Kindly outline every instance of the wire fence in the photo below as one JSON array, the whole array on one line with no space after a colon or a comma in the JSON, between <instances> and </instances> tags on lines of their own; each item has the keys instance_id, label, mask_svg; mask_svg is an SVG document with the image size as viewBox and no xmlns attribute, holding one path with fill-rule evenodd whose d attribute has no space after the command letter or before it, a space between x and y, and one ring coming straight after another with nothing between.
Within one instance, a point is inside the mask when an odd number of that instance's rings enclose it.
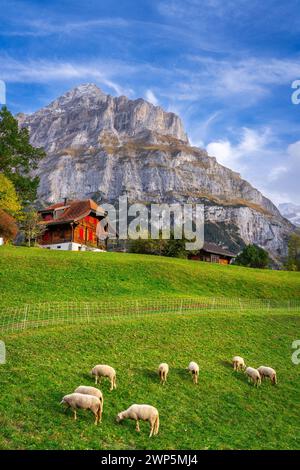
<instances>
[{"instance_id":1,"label":"wire fence","mask_svg":"<svg viewBox=\"0 0 300 470\"><path fill-rule=\"evenodd\" d=\"M129 316L140 316L169 313L185 314L190 312L203 313L210 311L233 311L248 312L267 311L281 309L288 311L300 312L300 299L294 299L283 301L260 299L216 298L165 298L161 297L156 299L148 299L88 302L78 302L74 301L31 304L3 309L0 314L0 332L13 332L22 331L28 328L34 328L46 325L52 325L82 323L86 323Z\"/></svg>"}]
</instances>

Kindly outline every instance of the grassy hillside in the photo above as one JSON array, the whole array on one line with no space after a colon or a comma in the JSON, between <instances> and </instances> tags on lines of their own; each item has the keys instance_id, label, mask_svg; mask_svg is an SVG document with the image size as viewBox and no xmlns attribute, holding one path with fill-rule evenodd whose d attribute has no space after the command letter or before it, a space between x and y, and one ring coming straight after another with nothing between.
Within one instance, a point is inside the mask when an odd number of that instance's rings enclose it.
<instances>
[{"instance_id":1,"label":"grassy hillside","mask_svg":"<svg viewBox=\"0 0 300 470\"><path fill-rule=\"evenodd\" d=\"M86 300L124 298L156 297L160 295L183 296L181 295L278 299L280 300L300 297L300 277L299 273L249 269L233 266L224 266L200 262L143 255L110 253L58 252L34 248L0 247L0 302L2 306L38 302L62 300Z\"/></svg>"},{"instance_id":2,"label":"grassy hillside","mask_svg":"<svg viewBox=\"0 0 300 470\"><path fill-rule=\"evenodd\" d=\"M105 320L101 325L54 327L28 331L6 337L7 364L0 366L1 395L0 400L0 449L255 449L300 449L299 428L299 411L300 367L291 363L291 345L300 326L300 316L279 312L275 315L240 315L234 312L223 315L218 312L201 315L162 315L158 318ZM63 395L72 392L79 384L94 385L88 372L97 363L109 363L117 369L118 389L110 394L108 382L104 381L101 388L104 394L104 411L102 425L95 427L90 412L79 411L77 422L73 421L71 412L64 413L59 403ZM136 434L133 422L125 421L120 425L115 422L115 414L132 404L145 402L156 406L160 413L160 434L150 440L148 423L141 423L141 432ZM236 354L243 355L248 364L257 367L263 364L276 367L278 375L278 386L273 386L266 380L258 390L248 383L243 373L235 373L228 362ZM165 387L159 385L156 369L161 360L170 363L169 381ZM200 377L198 386L194 386L185 368L191 359L200 364Z\"/></svg>"}]
</instances>

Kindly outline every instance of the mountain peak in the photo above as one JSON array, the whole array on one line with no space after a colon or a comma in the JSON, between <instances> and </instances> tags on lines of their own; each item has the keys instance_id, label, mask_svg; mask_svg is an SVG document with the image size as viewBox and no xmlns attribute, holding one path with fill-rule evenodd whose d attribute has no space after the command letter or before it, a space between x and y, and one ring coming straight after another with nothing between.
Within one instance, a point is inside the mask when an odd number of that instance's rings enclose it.
<instances>
[{"instance_id":1,"label":"mountain peak","mask_svg":"<svg viewBox=\"0 0 300 470\"><path fill-rule=\"evenodd\" d=\"M84 83L86 84L81 84L72 89L65 94L81 95L90 94L103 95L107 96L106 95L96 84L92 83Z\"/></svg>"},{"instance_id":2,"label":"mountain peak","mask_svg":"<svg viewBox=\"0 0 300 470\"><path fill-rule=\"evenodd\" d=\"M116 136L123 141L129 138L133 138L142 133L155 132L163 136L169 136L184 142L189 143L181 120L176 114L164 111L161 107L157 107L141 98L132 100L125 96L114 97L105 93L94 83L81 84L70 90L45 107L27 117L18 119L21 125L27 125L31 130L38 125L39 130L46 129L48 124L59 119L59 123L52 126L51 134L42 145L47 149L56 147L56 142L61 136L61 125L64 126L65 143L69 142L70 147L74 142L74 134L75 130L81 136L79 140L88 142L92 145L97 145L99 134L105 132ZM47 125L43 120L46 116Z\"/></svg>"}]
</instances>

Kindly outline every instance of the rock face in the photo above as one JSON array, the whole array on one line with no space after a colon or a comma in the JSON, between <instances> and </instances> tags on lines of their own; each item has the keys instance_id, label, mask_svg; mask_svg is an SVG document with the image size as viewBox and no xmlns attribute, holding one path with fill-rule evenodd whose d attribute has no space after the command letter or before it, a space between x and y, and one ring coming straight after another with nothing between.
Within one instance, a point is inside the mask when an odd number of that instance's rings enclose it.
<instances>
[{"instance_id":1,"label":"rock face","mask_svg":"<svg viewBox=\"0 0 300 470\"><path fill-rule=\"evenodd\" d=\"M286 240L293 226L283 218L274 204L233 171L221 165L205 151L191 146L179 117L141 99L131 100L123 96L115 97L104 94L96 85L88 84L73 89L44 108L30 115L18 114L19 125L28 127L33 145L45 148L47 155L40 164L37 174L40 178L39 197L42 202L57 202L64 197L75 198L91 197L100 202L114 202L121 194L127 194L131 202L202 202L206 205L207 237L212 241L220 242L237 251L246 243L256 243L266 248L276 256L284 256L286 252Z\"/></svg>"}]
</instances>

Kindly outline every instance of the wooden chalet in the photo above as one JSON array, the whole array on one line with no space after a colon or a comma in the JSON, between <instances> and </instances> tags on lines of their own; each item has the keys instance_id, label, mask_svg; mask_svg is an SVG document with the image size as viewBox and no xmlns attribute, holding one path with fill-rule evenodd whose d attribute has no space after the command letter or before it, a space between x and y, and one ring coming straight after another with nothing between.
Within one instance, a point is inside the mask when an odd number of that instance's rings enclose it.
<instances>
[{"instance_id":1,"label":"wooden chalet","mask_svg":"<svg viewBox=\"0 0 300 470\"><path fill-rule=\"evenodd\" d=\"M204 261L213 263L226 264L230 264L236 256L236 255L228 250L223 248L216 244L212 243L205 242L203 248L196 254L190 255L189 259L196 260Z\"/></svg>"},{"instance_id":2,"label":"wooden chalet","mask_svg":"<svg viewBox=\"0 0 300 470\"><path fill-rule=\"evenodd\" d=\"M101 250L106 250L107 246L108 228L108 222L106 222L107 213L91 199L85 200L75 200L69 201L65 199L64 202L58 203L47 207L39 211L42 221L39 223L45 226L45 231L37 240L40 246L48 249L81 251L88 250L96 251Z\"/></svg>"}]
</instances>

